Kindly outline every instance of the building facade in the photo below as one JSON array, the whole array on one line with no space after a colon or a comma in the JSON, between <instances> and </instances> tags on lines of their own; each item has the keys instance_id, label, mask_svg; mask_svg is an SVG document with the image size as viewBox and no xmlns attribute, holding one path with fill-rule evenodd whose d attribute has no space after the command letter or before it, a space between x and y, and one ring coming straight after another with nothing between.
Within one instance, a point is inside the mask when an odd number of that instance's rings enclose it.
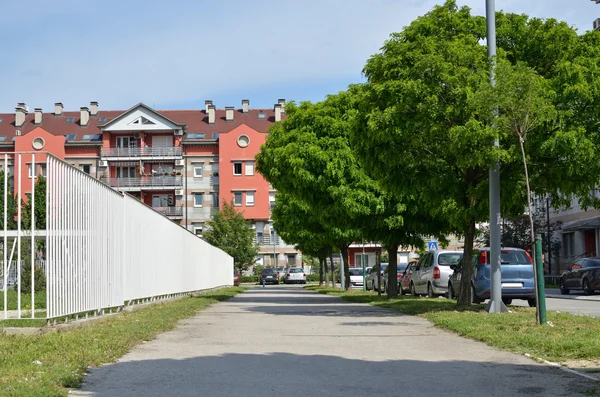
<instances>
[{"instance_id":1,"label":"building facade","mask_svg":"<svg viewBox=\"0 0 600 397\"><path fill-rule=\"evenodd\" d=\"M45 153L50 153L116 189L130 194L170 219L196 234L201 235L205 224L224 201L232 202L251 223L256 232L256 240L261 247L258 262L267 265L276 263L282 265L300 263L301 255L291 246L277 238L270 217L276 193L264 178L256 172L254 158L265 141L270 126L285 117L285 101L281 98L272 109L251 109L249 100L242 100L241 108L229 107L217 109L210 100L205 101L205 109L157 111L141 103L127 110L109 111L100 110L97 101L76 111L64 111L63 103L56 103L54 111L45 113L38 107L32 113L24 103L18 103L14 113L0 115L0 154L5 153L8 158L8 174L22 181L22 193L31 191L31 180L45 173ZM19 175L15 152L23 153L21 163L22 171ZM32 171L30 153L35 154L36 167ZM4 167L3 158L0 158L0 167Z\"/></svg>"}]
</instances>

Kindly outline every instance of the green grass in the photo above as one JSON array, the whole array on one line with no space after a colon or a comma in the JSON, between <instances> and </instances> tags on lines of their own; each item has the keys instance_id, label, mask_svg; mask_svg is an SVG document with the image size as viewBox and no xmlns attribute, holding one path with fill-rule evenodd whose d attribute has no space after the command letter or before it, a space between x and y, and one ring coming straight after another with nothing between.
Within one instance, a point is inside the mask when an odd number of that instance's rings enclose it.
<instances>
[{"instance_id":1,"label":"green grass","mask_svg":"<svg viewBox=\"0 0 600 397\"><path fill-rule=\"evenodd\" d=\"M340 296L347 301L362 303L393 309L401 312L426 318L437 326L456 333L462 336L477 340L498 348L520 354L527 353L551 361L564 363L568 360L596 360L600 358L600 319L591 317L548 311L547 318L553 325L538 326L536 323L535 308L511 307L512 313L488 314L485 310L485 305L474 305L466 309L458 308L455 301L441 298L437 299L410 297L400 297L396 299L389 299L372 292L352 291L344 292L334 289L308 285L307 289L327 294Z\"/></svg>"},{"instance_id":2,"label":"green grass","mask_svg":"<svg viewBox=\"0 0 600 397\"><path fill-rule=\"evenodd\" d=\"M17 310L18 306L18 295L16 291L12 288L7 290L8 310ZM46 291L40 291L35 293L35 309L46 309ZM22 310L29 310L31 307L31 294L21 294L21 306ZM0 310L4 310L4 292L0 290Z\"/></svg>"},{"instance_id":3,"label":"green grass","mask_svg":"<svg viewBox=\"0 0 600 397\"><path fill-rule=\"evenodd\" d=\"M211 304L227 299L244 290L244 288L236 287L219 290L194 297L186 297L175 301L158 304L134 311L128 311L100 322L58 332L35 336L0 336L0 396L8 395L27 396L66 396L69 388L78 387L82 382L87 368L115 361L137 344L152 339L158 334L172 329L179 320L190 317Z\"/></svg>"}]
</instances>

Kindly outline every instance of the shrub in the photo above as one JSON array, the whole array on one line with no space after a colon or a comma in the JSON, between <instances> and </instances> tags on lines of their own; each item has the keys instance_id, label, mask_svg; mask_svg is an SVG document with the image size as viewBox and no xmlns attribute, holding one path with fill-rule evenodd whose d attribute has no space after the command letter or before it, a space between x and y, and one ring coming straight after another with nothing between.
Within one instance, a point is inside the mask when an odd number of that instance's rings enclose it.
<instances>
[{"instance_id":1,"label":"shrub","mask_svg":"<svg viewBox=\"0 0 600 397\"><path fill-rule=\"evenodd\" d=\"M310 274L308 275L307 276L307 282L319 282L319 274Z\"/></svg>"},{"instance_id":2,"label":"shrub","mask_svg":"<svg viewBox=\"0 0 600 397\"><path fill-rule=\"evenodd\" d=\"M24 265L21 271L21 293L31 294L31 266ZM37 292L46 290L46 281L45 274L44 270L40 268L35 268L35 291ZM14 287L15 290L18 290L18 284L16 283Z\"/></svg>"},{"instance_id":3,"label":"shrub","mask_svg":"<svg viewBox=\"0 0 600 397\"><path fill-rule=\"evenodd\" d=\"M259 276L240 276L240 283L258 283L259 281Z\"/></svg>"}]
</instances>

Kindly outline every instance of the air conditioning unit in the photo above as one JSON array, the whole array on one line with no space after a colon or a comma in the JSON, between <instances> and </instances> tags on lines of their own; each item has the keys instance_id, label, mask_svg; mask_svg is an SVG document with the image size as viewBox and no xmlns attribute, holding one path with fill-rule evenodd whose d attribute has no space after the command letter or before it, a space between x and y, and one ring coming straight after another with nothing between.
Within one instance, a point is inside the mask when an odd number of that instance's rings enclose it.
<instances>
[{"instance_id":1,"label":"air conditioning unit","mask_svg":"<svg viewBox=\"0 0 600 397\"><path fill-rule=\"evenodd\" d=\"M182 189L177 189L179 190L175 190L175 195L178 196L183 196L184 194L184 190Z\"/></svg>"},{"instance_id":2,"label":"air conditioning unit","mask_svg":"<svg viewBox=\"0 0 600 397\"><path fill-rule=\"evenodd\" d=\"M599 18L595 20L594 19L593 26L594 30L599 30L600 28L600 18Z\"/></svg>"},{"instance_id":3,"label":"air conditioning unit","mask_svg":"<svg viewBox=\"0 0 600 397\"><path fill-rule=\"evenodd\" d=\"M134 133L134 138L140 138L140 133Z\"/></svg>"},{"instance_id":4,"label":"air conditioning unit","mask_svg":"<svg viewBox=\"0 0 600 397\"><path fill-rule=\"evenodd\" d=\"M184 166L185 164L183 159L178 159L180 160L175 160L175 165L178 166Z\"/></svg>"},{"instance_id":5,"label":"air conditioning unit","mask_svg":"<svg viewBox=\"0 0 600 397\"><path fill-rule=\"evenodd\" d=\"M99 167L106 167L108 166L108 162L105 160L100 160L99 163Z\"/></svg>"},{"instance_id":6,"label":"air conditioning unit","mask_svg":"<svg viewBox=\"0 0 600 397\"><path fill-rule=\"evenodd\" d=\"M176 130L174 133L175 136L182 136L184 134L183 131L184 130Z\"/></svg>"}]
</instances>

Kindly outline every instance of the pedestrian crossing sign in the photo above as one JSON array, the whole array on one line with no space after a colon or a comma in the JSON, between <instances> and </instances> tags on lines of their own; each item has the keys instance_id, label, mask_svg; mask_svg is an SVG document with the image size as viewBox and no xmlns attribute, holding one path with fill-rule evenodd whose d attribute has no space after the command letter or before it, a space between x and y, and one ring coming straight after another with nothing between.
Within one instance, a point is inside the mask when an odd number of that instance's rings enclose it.
<instances>
[{"instance_id":1,"label":"pedestrian crossing sign","mask_svg":"<svg viewBox=\"0 0 600 397\"><path fill-rule=\"evenodd\" d=\"M436 241L430 241L432 242L428 242L428 250L438 250L438 246Z\"/></svg>"}]
</instances>

